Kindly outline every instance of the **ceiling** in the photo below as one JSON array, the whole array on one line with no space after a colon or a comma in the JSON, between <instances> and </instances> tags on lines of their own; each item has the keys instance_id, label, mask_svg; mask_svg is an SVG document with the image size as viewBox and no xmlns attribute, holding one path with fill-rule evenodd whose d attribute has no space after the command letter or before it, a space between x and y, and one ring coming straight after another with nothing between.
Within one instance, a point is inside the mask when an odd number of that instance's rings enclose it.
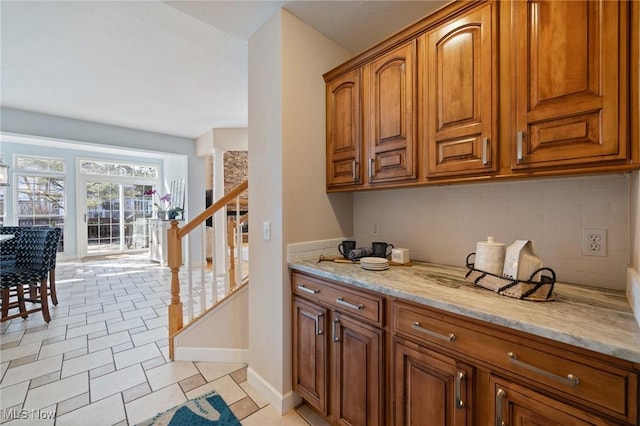
<instances>
[{"instance_id":1,"label":"ceiling","mask_svg":"<svg viewBox=\"0 0 640 426\"><path fill-rule=\"evenodd\" d=\"M442 6L448 1L106 1L4 1L0 3L1 58L0 105L7 107L190 138L195 138L213 128L246 127L248 119L248 39L282 7L355 55L359 52Z\"/></svg>"}]
</instances>

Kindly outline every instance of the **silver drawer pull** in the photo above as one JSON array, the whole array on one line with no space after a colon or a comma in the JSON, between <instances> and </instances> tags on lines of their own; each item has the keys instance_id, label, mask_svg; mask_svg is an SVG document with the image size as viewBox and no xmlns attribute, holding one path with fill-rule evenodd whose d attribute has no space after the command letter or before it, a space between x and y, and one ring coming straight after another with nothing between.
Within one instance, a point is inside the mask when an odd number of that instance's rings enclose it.
<instances>
[{"instance_id":1,"label":"silver drawer pull","mask_svg":"<svg viewBox=\"0 0 640 426\"><path fill-rule=\"evenodd\" d=\"M495 408L496 406L495 421L495 426L505 426L505 423L503 421L503 401L506 396L506 392L502 389L498 388L496 395Z\"/></svg>"},{"instance_id":2,"label":"silver drawer pull","mask_svg":"<svg viewBox=\"0 0 640 426\"><path fill-rule=\"evenodd\" d=\"M352 162L352 180L355 181L357 180L356 169L356 162L354 159Z\"/></svg>"},{"instance_id":3,"label":"silver drawer pull","mask_svg":"<svg viewBox=\"0 0 640 426\"><path fill-rule=\"evenodd\" d=\"M523 141L525 137L525 132L521 131L517 131L517 143L516 148L517 154L516 152L517 157L517 161L521 161L524 159L523 150Z\"/></svg>"},{"instance_id":4,"label":"silver drawer pull","mask_svg":"<svg viewBox=\"0 0 640 426\"><path fill-rule=\"evenodd\" d=\"M315 320L316 330L316 335L322 335L324 332L322 328L319 326L324 322L322 321L324 313L323 315L322 313L317 315Z\"/></svg>"},{"instance_id":5,"label":"silver drawer pull","mask_svg":"<svg viewBox=\"0 0 640 426\"><path fill-rule=\"evenodd\" d=\"M316 294L320 292L320 290L308 288L303 285L298 285L297 288L302 291L311 294Z\"/></svg>"},{"instance_id":6,"label":"silver drawer pull","mask_svg":"<svg viewBox=\"0 0 640 426\"><path fill-rule=\"evenodd\" d=\"M569 374L565 377L560 376L527 363L520 361L515 353L509 351L508 356L509 362L513 364L544 376L551 379L555 380L570 386L575 386L579 384L579 378L573 375L574 374Z\"/></svg>"},{"instance_id":7,"label":"silver drawer pull","mask_svg":"<svg viewBox=\"0 0 640 426\"><path fill-rule=\"evenodd\" d=\"M456 403L456 407L457 409L461 409L465 407L464 401L462 400L461 393L461 383L466 377L464 372L463 372L458 371L456 375L455 385Z\"/></svg>"},{"instance_id":8,"label":"silver drawer pull","mask_svg":"<svg viewBox=\"0 0 640 426\"><path fill-rule=\"evenodd\" d=\"M345 301L342 297L338 297L336 300L336 303L354 309L358 310L362 310L364 307L364 305L362 304L356 304L358 305Z\"/></svg>"},{"instance_id":9,"label":"silver drawer pull","mask_svg":"<svg viewBox=\"0 0 640 426\"><path fill-rule=\"evenodd\" d=\"M336 325L337 326L340 322L340 320L341 319L337 318L332 321L332 338L333 342L339 342L340 340L339 334L338 334Z\"/></svg>"},{"instance_id":10,"label":"silver drawer pull","mask_svg":"<svg viewBox=\"0 0 640 426\"><path fill-rule=\"evenodd\" d=\"M452 333L445 335L447 336L432 331L422 327L419 321L414 321L412 325L413 329L421 332L430 336L446 341L450 342L456 340L456 336Z\"/></svg>"}]
</instances>

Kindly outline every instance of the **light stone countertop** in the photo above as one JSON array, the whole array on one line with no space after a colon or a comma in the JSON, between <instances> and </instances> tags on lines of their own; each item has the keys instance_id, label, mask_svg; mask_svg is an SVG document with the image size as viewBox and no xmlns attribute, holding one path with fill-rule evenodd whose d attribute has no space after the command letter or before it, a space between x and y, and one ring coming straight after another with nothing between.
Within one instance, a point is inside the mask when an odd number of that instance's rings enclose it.
<instances>
[{"instance_id":1,"label":"light stone countertop","mask_svg":"<svg viewBox=\"0 0 640 426\"><path fill-rule=\"evenodd\" d=\"M464 279L466 268L414 262L412 266L392 266L386 271L369 271L362 269L359 265L326 261L307 260L288 263L291 269L328 279L348 285L365 289L499 325L518 330L633 362L640 363L640 330L624 292L557 282L554 288L555 300L546 302L524 301L504 296L472 284Z\"/></svg>"}]
</instances>

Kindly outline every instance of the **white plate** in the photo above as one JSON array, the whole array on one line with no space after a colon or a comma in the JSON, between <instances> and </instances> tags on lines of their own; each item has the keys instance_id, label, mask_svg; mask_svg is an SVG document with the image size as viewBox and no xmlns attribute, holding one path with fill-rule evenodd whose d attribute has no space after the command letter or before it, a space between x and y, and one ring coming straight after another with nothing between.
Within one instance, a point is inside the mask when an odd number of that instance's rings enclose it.
<instances>
[{"instance_id":1,"label":"white plate","mask_svg":"<svg viewBox=\"0 0 640 426\"><path fill-rule=\"evenodd\" d=\"M390 266L367 267L369 266L363 265L361 265L361 268L367 270L373 271L377 271L388 270Z\"/></svg>"},{"instance_id":2,"label":"white plate","mask_svg":"<svg viewBox=\"0 0 640 426\"><path fill-rule=\"evenodd\" d=\"M388 260L384 258L376 257L364 257L359 259L361 264L363 263L373 265L379 265L383 264L384 265L388 265Z\"/></svg>"}]
</instances>

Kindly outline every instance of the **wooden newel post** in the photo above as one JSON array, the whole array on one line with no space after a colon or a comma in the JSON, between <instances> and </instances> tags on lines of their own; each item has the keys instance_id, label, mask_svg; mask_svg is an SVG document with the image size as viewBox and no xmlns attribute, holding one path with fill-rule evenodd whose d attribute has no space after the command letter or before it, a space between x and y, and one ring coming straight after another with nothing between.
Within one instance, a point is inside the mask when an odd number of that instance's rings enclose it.
<instances>
[{"instance_id":1,"label":"wooden newel post","mask_svg":"<svg viewBox=\"0 0 640 426\"><path fill-rule=\"evenodd\" d=\"M180 297L179 269L182 264L182 248L181 239L179 235L178 220L171 220L171 226L167 231L168 265L171 271L171 303L168 308L169 330L169 356L172 361L174 358L174 348L172 336L183 327L183 306Z\"/></svg>"},{"instance_id":2,"label":"wooden newel post","mask_svg":"<svg viewBox=\"0 0 640 426\"><path fill-rule=\"evenodd\" d=\"M235 218L232 216L228 218L227 231L227 243L229 247L230 254L229 259L230 259L229 266L229 289L233 290L236 284L235 279L235 259L234 255L235 245L235 229L236 227Z\"/></svg>"}]
</instances>

